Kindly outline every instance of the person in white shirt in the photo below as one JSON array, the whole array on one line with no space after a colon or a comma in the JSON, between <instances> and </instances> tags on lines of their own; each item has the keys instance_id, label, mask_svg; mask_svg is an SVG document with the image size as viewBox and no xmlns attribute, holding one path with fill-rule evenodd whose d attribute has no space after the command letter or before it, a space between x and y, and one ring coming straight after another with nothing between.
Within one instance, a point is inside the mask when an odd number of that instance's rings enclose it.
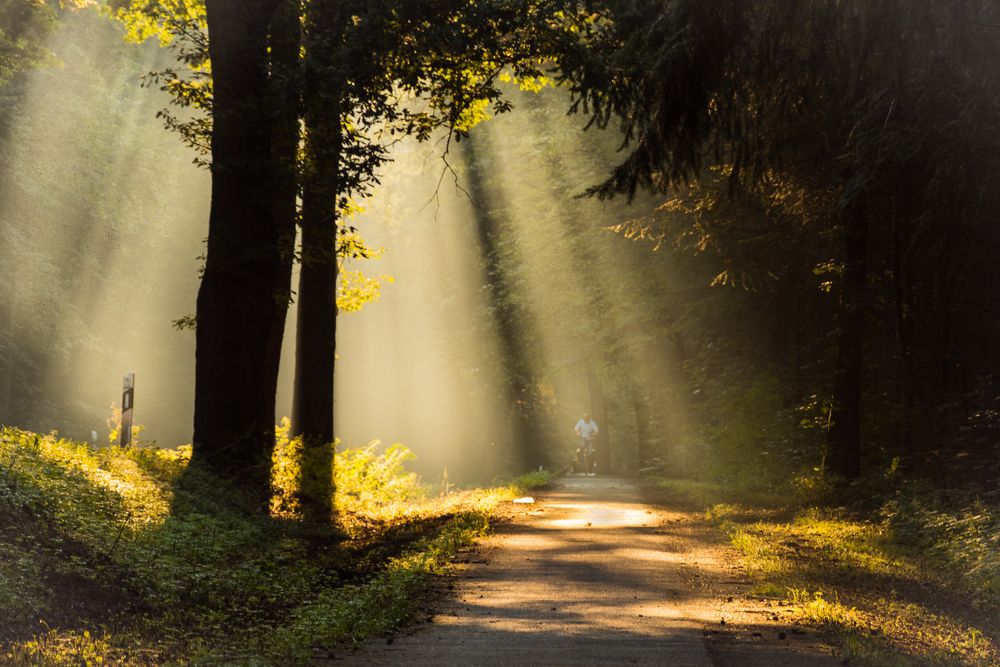
<instances>
[{"instance_id":1,"label":"person in white shirt","mask_svg":"<svg viewBox=\"0 0 1000 667\"><path fill-rule=\"evenodd\" d=\"M576 433L582 440L582 445L578 452L582 455L584 467L586 472L592 472L596 466L595 448L594 444L595 438L599 430L598 424L590 417L589 413L584 413L583 417L577 422L574 429Z\"/></svg>"}]
</instances>

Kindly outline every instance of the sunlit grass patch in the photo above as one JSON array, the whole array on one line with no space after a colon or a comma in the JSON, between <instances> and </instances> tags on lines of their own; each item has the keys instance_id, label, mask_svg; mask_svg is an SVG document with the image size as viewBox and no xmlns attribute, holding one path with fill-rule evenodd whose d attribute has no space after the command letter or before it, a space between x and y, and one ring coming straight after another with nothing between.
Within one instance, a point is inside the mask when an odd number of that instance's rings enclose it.
<instances>
[{"instance_id":1,"label":"sunlit grass patch","mask_svg":"<svg viewBox=\"0 0 1000 667\"><path fill-rule=\"evenodd\" d=\"M899 578L916 578L919 572L914 564L902 558L892 543L890 531L882 525L853 519L830 512L811 510L803 511L789 521L778 520L772 512L756 510L752 506L720 504L706 510L706 517L720 527L744 556L747 569L756 573L774 573L782 570L780 563L783 558L801 557L828 570L832 577L839 570L858 571L873 575L884 574Z\"/></svg>"},{"instance_id":2,"label":"sunlit grass patch","mask_svg":"<svg viewBox=\"0 0 1000 667\"><path fill-rule=\"evenodd\" d=\"M532 471L514 478L506 487L514 491L521 492L543 487L552 481L554 474L550 471L542 469L543 470Z\"/></svg>"},{"instance_id":3,"label":"sunlit grass patch","mask_svg":"<svg viewBox=\"0 0 1000 667\"><path fill-rule=\"evenodd\" d=\"M942 572L928 571L926 557L905 544L900 544L891 524L857 518L842 510L800 510L796 513L775 512L773 507L759 508L750 503L723 503L710 507L705 515L726 534L741 556L741 564L754 580L751 595L786 599L795 609L799 622L820 626L838 637L843 656L855 664L882 666L919 664L980 666L1000 664L1000 653L995 639L1000 633L996 616L975 610L947 584Z\"/></svg>"},{"instance_id":4,"label":"sunlit grass patch","mask_svg":"<svg viewBox=\"0 0 1000 667\"><path fill-rule=\"evenodd\" d=\"M290 485L296 481L291 451L279 448L274 486L279 503L271 516L250 513L240 502L241 492L202 470L189 469L190 450L101 448L9 429L0 434L0 620L0 663L32 664L153 664L193 660L214 663L302 662L330 643L354 642L389 631L412 619L433 576L444 573L457 552L488 530L490 514L497 506L550 479L550 473L535 472L493 489L452 490L442 495L404 467L412 455L403 446L346 449L335 454L337 525L303 522L296 514ZM65 596L90 602L66 607ZM50 620L51 631L37 621Z\"/></svg>"},{"instance_id":5,"label":"sunlit grass patch","mask_svg":"<svg viewBox=\"0 0 1000 667\"><path fill-rule=\"evenodd\" d=\"M37 636L32 640L13 645L3 658L7 664L14 665L34 666L45 664L57 665L62 664L66 665L75 664L90 666L105 664L106 657L111 654L112 648L106 637L93 637L88 630L81 633L51 630Z\"/></svg>"},{"instance_id":6,"label":"sunlit grass patch","mask_svg":"<svg viewBox=\"0 0 1000 667\"><path fill-rule=\"evenodd\" d=\"M818 624L838 626L838 628L849 629L860 627L864 624L860 614L856 608L845 606L838 600L828 601L820 590L812 593L803 589L788 588L788 598L791 603L797 606L798 613L803 618Z\"/></svg>"},{"instance_id":7,"label":"sunlit grass patch","mask_svg":"<svg viewBox=\"0 0 1000 667\"><path fill-rule=\"evenodd\" d=\"M840 566L875 574L883 574L914 579L919 576L916 565L900 557L898 546L893 545L889 529L883 525L867 521L855 520L829 513L824 514L816 510L810 510L796 517L787 531L816 553L814 557L824 558Z\"/></svg>"},{"instance_id":8,"label":"sunlit grass patch","mask_svg":"<svg viewBox=\"0 0 1000 667\"><path fill-rule=\"evenodd\" d=\"M793 608L798 622L821 627L835 637L842 656L853 664L892 667L899 665L956 665L980 667L1000 664L1000 521L995 510L978 499L954 492L940 496L925 488L901 489L877 516L853 511L848 507L815 507L835 501L840 493L821 478L799 479L785 497L703 482L653 480L653 496L660 501L704 510L706 519L728 537L752 583L747 594L778 601Z\"/></svg>"},{"instance_id":9,"label":"sunlit grass patch","mask_svg":"<svg viewBox=\"0 0 1000 667\"><path fill-rule=\"evenodd\" d=\"M735 520L752 514L752 510L739 507L717 506L708 511L709 518L720 523L734 544L749 558L748 569L763 572L775 572L778 568L761 568L755 563L765 556L772 560L788 557L801 556L828 570L832 577L839 570L888 575L892 577L914 579L918 577L918 569L913 563L901 558L896 547L892 546L890 531L882 525L813 510L804 511L790 521L762 520L736 526Z\"/></svg>"},{"instance_id":10,"label":"sunlit grass patch","mask_svg":"<svg viewBox=\"0 0 1000 667\"><path fill-rule=\"evenodd\" d=\"M741 554L744 567L751 573L758 576L769 575L781 571L783 566L778 550L772 542L760 534L759 525L757 530L752 527L742 527L728 522L723 524L722 528L728 535L731 543Z\"/></svg>"},{"instance_id":11,"label":"sunlit grass patch","mask_svg":"<svg viewBox=\"0 0 1000 667\"><path fill-rule=\"evenodd\" d=\"M845 605L838 599L830 600L820 591L812 592L802 589L788 588L787 599L794 606L798 620L824 627L839 637L845 656L858 664L879 666L923 664L934 665L963 665L980 666L995 665L1000 658L997 645L981 629L962 622L950 615L934 613L920 604L881 597L875 598L854 594L858 606Z\"/></svg>"}]
</instances>

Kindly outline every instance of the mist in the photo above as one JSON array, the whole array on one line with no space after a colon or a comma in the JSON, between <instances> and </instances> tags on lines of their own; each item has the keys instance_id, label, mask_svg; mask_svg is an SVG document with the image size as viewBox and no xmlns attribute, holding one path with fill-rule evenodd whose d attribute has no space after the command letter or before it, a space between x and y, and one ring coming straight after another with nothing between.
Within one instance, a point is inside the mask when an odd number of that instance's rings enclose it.
<instances>
[{"instance_id":1,"label":"mist","mask_svg":"<svg viewBox=\"0 0 1000 667\"><path fill-rule=\"evenodd\" d=\"M676 347L659 343L645 301L651 281L661 293L677 259L608 229L655 206L653 199L603 202L578 195L608 174L620 142L616 132L581 132L582 119L565 115L568 95L557 88L529 94L510 87L515 110L474 127L470 138L449 144L405 142L395 147L379 184L352 222L370 247L385 250L378 259L346 261L344 268L383 279L380 299L338 319L335 424L342 446L402 442L418 456L413 466L427 478L477 482L538 465L556 469L567 465L577 444L572 427L583 412L595 411L610 439L611 467L619 473L638 469L652 411L660 415L659 431L673 434L672 457L683 459L687 414ZM61 65L34 71L22 82L19 112L3 128L11 151L4 166L0 200L3 241L0 258L10 288L4 291L5 379L0 405L6 423L88 440L92 430L106 443L112 404L120 401L122 375L136 373L135 422L145 427L140 440L170 447L191 441L195 336L172 326L174 320L193 313L209 206L209 173L192 165L195 155L155 117L169 101L165 95L139 85L142 75L169 62L170 54L154 44L125 45L116 27L88 12L65 20L50 44ZM288 317L275 419L290 414L296 313L294 303Z\"/></svg>"},{"instance_id":2,"label":"mist","mask_svg":"<svg viewBox=\"0 0 1000 667\"><path fill-rule=\"evenodd\" d=\"M127 45L115 25L94 13L85 12L62 19L49 44L58 64L31 71L17 87L20 96L16 115L5 120L6 157L0 189L0 263L4 274L5 382L0 402L3 422L88 440L92 430L106 443L113 403L121 403L122 376L133 371L137 376L136 423L146 426L142 438L170 446L190 440L194 347L192 333L175 331L170 322L193 312L209 199L209 173L192 165L193 154L162 126L155 113L169 103L166 95L140 85L142 75L169 62L169 54L154 45Z\"/></svg>"},{"instance_id":3,"label":"mist","mask_svg":"<svg viewBox=\"0 0 1000 667\"><path fill-rule=\"evenodd\" d=\"M526 467L527 458L558 469L567 466L578 443L572 429L580 415L604 403L615 471L635 472L640 458L636 405L656 394L658 403L669 403L676 434L684 428L683 409L670 388L679 370L668 349L650 344L636 352L644 312L641 268L658 259L647 245L634 243L607 229L651 203L604 202L578 196L608 173L619 139L613 132L583 135L579 118L564 116L569 99L563 90L548 90L540 95L511 90L516 110L475 127L469 139L452 144L444 162L442 144L407 144L396 151L380 187L354 222L371 245L388 250L380 259L356 263L366 274L391 274L396 282L384 284L380 300L339 318L335 421L338 435L345 443L362 443L373 438L406 444L419 456L414 466L428 476L444 473L475 481Z\"/></svg>"}]
</instances>

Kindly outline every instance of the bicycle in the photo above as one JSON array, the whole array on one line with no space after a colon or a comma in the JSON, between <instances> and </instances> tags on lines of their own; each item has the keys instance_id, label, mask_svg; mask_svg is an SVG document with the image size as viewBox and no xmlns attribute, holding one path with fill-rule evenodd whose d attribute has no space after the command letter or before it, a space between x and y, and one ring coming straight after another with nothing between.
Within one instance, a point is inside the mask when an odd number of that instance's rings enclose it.
<instances>
[{"instance_id":1,"label":"bicycle","mask_svg":"<svg viewBox=\"0 0 1000 667\"><path fill-rule=\"evenodd\" d=\"M577 448L575 456L574 466L574 470L589 476L596 475L596 450L594 442L594 438L583 438L581 446Z\"/></svg>"}]
</instances>

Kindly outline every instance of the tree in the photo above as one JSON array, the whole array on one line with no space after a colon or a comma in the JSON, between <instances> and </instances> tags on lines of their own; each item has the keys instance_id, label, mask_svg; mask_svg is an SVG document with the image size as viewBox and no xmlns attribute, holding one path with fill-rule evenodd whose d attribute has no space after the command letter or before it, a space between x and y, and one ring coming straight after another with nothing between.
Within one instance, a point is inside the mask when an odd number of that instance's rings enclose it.
<instances>
[{"instance_id":1,"label":"tree","mask_svg":"<svg viewBox=\"0 0 1000 667\"><path fill-rule=\"evenodd\" d=\"M811 194L834 193L832 229L840 241L831 249L839 307L828 446L832 471L851 478L862 472L863 399L868 373L880 370L878 361L866 358L867 322L882 295L872 288L886 270L895 284L895 317L902 384L911 404L914 399L916 317L921 303L949 304L935 313L925 304L927 334L938 325L941 348L927 350L939 368L955 369L953 311L955 288L945 281L925 282L923 300L914 295L919 273L932 274L952 262L958 231L942 202L982 223L989 215L970 192L995 193L995 170L972 168L977 161L993 165L993 159L970 136L983 137L987 107L995 110L996 59L986 54L996 48L995 5L989 2L923 3L894 0L843 3L701 2L677 1L660 4L613 3L602 48L572 52L563 67L578 97L577 107L600 126L619 119L629 149L625 160L592 193L600 197L634 196L638 188L683 190L688 182L712 183L712 172L725 176L716 185L734 201L764 204L764 220L777 220L768 212L783 196L776 183L802 183ZM937 386L953 386L953 374L942 372ZM943 118L957 118L945 137ZM919 252L929 261L918 265L914 260ZM739 217L723 225L736 230Z\"/></svg>"},{"instance_id":2,"label":"tree","mask_svg":"<svg viewBox=\"0 0 1000 667\"><path fill-rule=\"evenodd\" d=\"M496 78L508 67L520 78L540 76L539 65L577 21L572 14L557 22L560 12L573 8L574 3L552 2L513 3L454 0L447 2L341 3L338 8L314 2L307 9L306 67L308 79L305 114L306 146L303 170L303 238L298 311L295 394L292 423L293 433L318 443L332 442L336 307L333 297L337 277L336 219L349 197L366 195L386 157L387 145L379 139L411 134L424 141L438 127L460 139L483 117L483 108L492 103L499 114L512 108L501 97ZM424 111L412 111L419 99L426 104ZM410 99L401 105L400 95Z\"/></svg>"},{"instance_id":3,"label":"tree","mask_svg":"<svg viewBox=\"0 0 1000 667\"><path fill-rule=\"evenodd\" d=\"M302 175L302 248L298 295L295 376L292 418L292 435L303 437L307 444L325 444L333 442L333 376L335 359L337 263L337 211L342 198L339 177L341 164L343 112L340 108L348 75L337 65L348 13L337 3L311 2L306 9L305 67L306 73L304 125L306 129Z\"/></svg>"},{"instance_id":4,"label":"tree","mask_svg":"<svg viewBox=\"0 0 1000 667\"><path fill-rule=\"evenodd\" d=\"M45 39L55 26L60 3L40 2L33 0L1 0L0 6L0 85L4 85L20 72L50 60L51 54L45 45ZM78 8L86 3L68 3L68 9Z\"/></svg>"},{"instance_id":5,"label":"tree","mask_svg":"<svg viewBox=\"0 0 1000 667\"><path fill-rule=\"evenodd\" d=\"M336 312L337 214L350 196L363 196L385 158L386 145L372 136L414 135L424 140L439 126L460 138L491 102L498 113L509 109L495 84L503 67L511 66L517 76L535 77L546 46L572 32L572 20L559 13L576 3L538 2L528 7L508 2L305 3L305 74L298 78L291 56L298 42L298 6L273 0L255 2L241 10L233 3L208 0L203 14L197 1L162 4L116 3L118 15L131 22L137 37L155 33L175 41L180 59L193 69L186 78L169 69L156 77L182 107L211 111L211 119L165 114L166 122L196 148L211 146L213 192L205 270L198 300L194 459L225 475L246 480L260 498L266 496L267 466L273 441L273 404L278 355L290 291L293 171L302 195L303 265L299 295L300 326L293 431L311 442L328 442L333 438L332 407ZM304 160L295 172L293 121L301 116L305 126ZM413 111L400 100L399 93L425 101L427 110Z\"/></svg>"},{"instance_id":6,"label":"tree","mask_svg":"<svg viewBox=\"0 0 1000 667\"><path fill-rule=\"evenodd\" d=\"M205 269L198 296L196 339L196 394L192 462L246 483L251 493L265 503L270 494L270 458L274 443L274 399L292 259L288 248L294 236L294 189L287 186L287 169L294 164L295 143L288 141L286 99L278 73L283 70L282 48L293 44L281 31L285 3L275 0L236 1L208 0L205 5L212 67L212 198Z\"/></svg>"}]
</instances>

